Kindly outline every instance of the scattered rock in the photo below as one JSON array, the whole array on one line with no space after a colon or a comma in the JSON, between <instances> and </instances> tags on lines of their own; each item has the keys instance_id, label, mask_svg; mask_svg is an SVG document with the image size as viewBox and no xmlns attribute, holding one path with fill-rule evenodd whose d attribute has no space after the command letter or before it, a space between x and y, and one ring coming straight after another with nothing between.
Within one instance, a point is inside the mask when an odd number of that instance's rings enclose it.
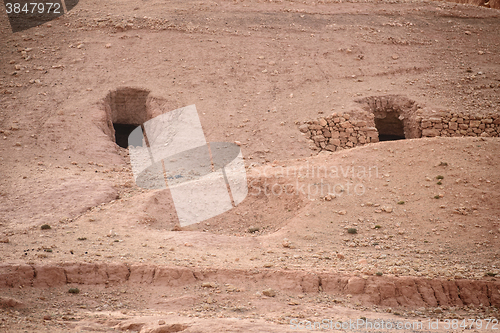
<instances>
[{"instance_id":1,"label":"scattered rock","mask_svg":"<svg viewBox=\"0 0 500 333\"><path fill-rule=\"evenodd\" d=\"M213 282L203 282L201 286L203 288L216 288L217 286L217 284Z\"/></svg>"},{"instance_id":2,"label":"scattered rock","mask_svg":"<svg viewBox=\"0 0 500 333\"><path fill-rule=\"evenodd\" d=\"M330 201L335 198L336 198L336 195L334 194L329 194L327 195L322 199L326 201Z\"/></svg>"},{"instance_id":3,"label":"scattered rock","mask_svg":"<svg viewBox=\"0 0 500 333\"><path fill-rule=\"evenodd\" d=\"M393 207L391 206L384 206L380 209L383 209L381 210L388 213L392 213L393 211Z\"/></svg>"},{"instance_id":4,"label":"scattered rock","mask_svg":"<svg viewBox=\"0 0 500 333\"><path fill-rule=\"evenodd\" d=\"M144 330L141 330L141 332L146 333L164 333L181 332L187 329L189 325L181 324L171 324L169 325L164 325L157 327L149 329Z\"/></svg>"},{"instance_id":5,"label":"scattered rock","mask_svg":"<svg viewBox=\"0 0 500 333\"><path fill-rule=\"evenodd\" d=\"M77 288L70 288L68 291L69 293L76 294L80 293L80 290Z\"/></svg>"},{"instance_id":6,"label":"scattered rock","mask_svg":"<svg viewBox=\"0 0 500 333\"><path fill-rule=\"evenodd\" d=\"M276 296L276 292L273 289L269 288L264 290L263 289L262 294L268 297L274 297Z\"/></svg>"},{"instance_id":7,"label":"scattered rock","mask_svg":"<svg viewBox=\"0 0 500 333\"><path fill-rule=\"evenodd\" d=\"M13 298L7 297L1 297L0 295L0 307L7 308L15 308L22 307L23 305L23 303Z\"/></svg>"},{"instance_id":8,"label":"scattered rock","mask_svg":"<svg viewBox=\"0 0 500 333\"><path fill-rule=\"evenodd\" d=\"M248 228L248 232L250 233L254 233L259 231L260 229L261 228L257 227L252 226Z\"/></svg>"},{"instance_id":9,"label":"scattered rock","mask_svg":"<svg viewBox=\"0 0 500 333\"><path fill-rule=\"evenodd\" d=\"M290 248L291 246L291 242L289 240L285 239L284 239L282 243L282 246L286 248Z\"/></svg>"}]
</instances>

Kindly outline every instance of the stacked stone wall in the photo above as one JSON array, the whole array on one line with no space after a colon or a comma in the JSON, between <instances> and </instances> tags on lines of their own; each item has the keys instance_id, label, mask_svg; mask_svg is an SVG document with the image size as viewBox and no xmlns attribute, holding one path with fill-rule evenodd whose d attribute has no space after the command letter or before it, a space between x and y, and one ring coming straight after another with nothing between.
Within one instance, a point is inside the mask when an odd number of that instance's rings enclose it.
<instances>
[{"instance_id":1,"label":"stacked stone wall","mask_svg":"<svg viewBox=\"0 0 500 333\"><path fill-rule=\"evenodd\" d=\"M357 120L347 113L341 114L333 113L332 115L305 122L299 126L299 130L311 140L311 148L315 150L322 150L335 151L362 145L379 141L379 134L373 120ZM423 116L417 118L415 124L419 129L421 133L421 137L434 137L438 136L453 137L467 136L500 137L500 114L478 115L469 115L450 112L445 114L431 116L427 117Z\"/></svg>"},{"instance_id":2,"label":"stacked stone wall","mask_svg":"<svg viewBox=\"0 0 500 333\"><path fill-rule=\"evenodd\" d=\"M354 119L348 114L340 114L334 113L329 116L306 122L299 127L299 130L312 140L314 144L312 148L323 149L333 151L350 148L372 142L378 142L378 132L374 125L373 120L370 124L368 121Z\"/></svg>"},{"instance_id":3,"label":"stacked stone wall","mask_svg":"<svg viewBox=\"0 0 500 333\"><path fill-rule=\"evenodd\" d=\"M471 136L494 137L500 137L500 115L495 115L491 114L485 116L471 115L449 112L451 113L437 117L432 117L421 119L420 126L422 133L422 137L426 137L445 136L450 137Z\"/></svg>"}]
</instances>

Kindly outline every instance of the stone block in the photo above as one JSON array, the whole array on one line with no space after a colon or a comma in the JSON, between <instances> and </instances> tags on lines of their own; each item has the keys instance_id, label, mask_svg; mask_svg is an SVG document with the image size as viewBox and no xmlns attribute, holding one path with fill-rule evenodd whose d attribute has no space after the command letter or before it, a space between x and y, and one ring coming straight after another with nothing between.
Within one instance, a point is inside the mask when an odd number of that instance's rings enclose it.
<instances>
[{"instance_id":1,"label":"stone block","mask_svg":"<svg viewBox=\"0 0 500 333\"><path fill-rule=\"evenodd\" d=\"M306 124L302 124L304 125L299 126L299 131L303 133L304 133L308 132L309 128L310 127Z\"/></svg>"},{"instance_id":2,"label":"stone block","mask_svg":"<svg viewBox=\"0 0 500 333\"><path fill-rule=\"evenodd\" d=\"M422 136L425 137L432 137L439 136L440 133L439 130L435 129L423 129L422 132Z\"/></svg>"},{"instance_id":3,"label":"stone block","mask_svg":"<svg viewBox=\"0 0 500 333\"><path fill-rule=\"evenodd\" d=\"M317 135L312 138L315 142L322 142L326 140L324 136L322 135Z\"/></svg>"},{"instance_id":4,"label":"stone block","mask_svg":"<svg viewBox=\"0 0 500 333\"><path fill-rule=\"evenodd\" d=\"M323 127L317 124L312 124L308 126L309 130L321 130L322 128Z\"/></svg>"},{"instance_id":5,"label":"stone block","mask_svg":"<svg viewBox=\"0 0 500 333\"><path fill-rule=\"evenodd\" d=\"M481 123L481 121L479 120L471 120L470 123L470 127L474 128L478 128Z\"/></svg>"},{"instance_id":6,"label":"stone block","mask_svg":"<svg viewBox=\"0 0 500 333\"><path fill-rule=\"evenodd\" d=\"M330 139L330 145L339 146L341 145L341 141L338 139Z\"/></svg>"},{"instance_id":7,"label":"stone block","mask_svg":"<svg viewBox=\"0 0 500 333\"><path fill-rule=\"evenodd\" d=\"M424 129L431 127L432 123L431 122L427 120L423 120L421 123L421 128Z\"/></svg>"},{"instance_id":8,"label":"stone block","mask_svg":"<svg viewBox=\"0 0 500 333\"><path fill-rule=\"evenodd\" d=\"M354 126L350 123L351 122L346 121L342 122L341 121L340 126L343 128L349 128Z\"/></svg>"}]
</instances>

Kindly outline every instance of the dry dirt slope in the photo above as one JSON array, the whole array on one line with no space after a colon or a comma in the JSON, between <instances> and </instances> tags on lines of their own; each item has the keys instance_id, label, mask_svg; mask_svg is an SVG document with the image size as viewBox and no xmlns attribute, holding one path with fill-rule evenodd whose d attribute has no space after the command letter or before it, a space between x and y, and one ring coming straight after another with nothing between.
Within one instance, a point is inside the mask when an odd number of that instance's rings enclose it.
<instances>
[{"instance_id":1,"label":"dry dirt slope","mask_svg":"<svg viewBox=\"0 0 500 333\"><path fill-rule=\"evenodd\" d=\"M216 321L222 327L229 325L233 331L262 330L258 317L279 325L271 330L287 331L291 320L386 318L379 311L394 312L388 318L397 321L476 317L498 317L499 283L491 276L499 273L498 243L499 227L497 199L498 179L497 160L498 139L468 138L434 138L381 143L307 159L282 161L249 170L250 197L235 209L203 224L180 231L169 231L168 220L144 218L144 212L155 212L158 205L153 198L165 198L161 191L146 193L131 187L122 192L124 198L90 211L70 222L57 223L52 229L27 228L25 232L11 234L3 252L7 263L1 269L5 295L25 303L19 311L28 317L40 318L32 324L23 322L20 327L39 327L43 315L52 320L44 322L51 327L129 327L130 322L147 330L162 326L157 322L182 323L194 333L199 322L188 318L242 318L244 324L227 324L226 320ZM321 193L321 181L324 187L336 185L337 195L328 202ZM255 213L251 207L266 201L259 220L247 215ZM299 204L300 209L287 218L289 203ZM71 296L66 291L71 287L78 287L83 295ZM286 188L292 197L273 195ZM9 310L5 317L10 326L14 314ZM349 234L346 228L357 228L357 234ZM107 319L91 319L96 315L100 318L111 311ZM69 310L58 310L58 304L64 304ZM31 312L37 307L44 309L36 315ZM260 229L253 233L248 232L248 226ZM422 154L431 157L423 161Z\"/></svg>"}]
</instances>

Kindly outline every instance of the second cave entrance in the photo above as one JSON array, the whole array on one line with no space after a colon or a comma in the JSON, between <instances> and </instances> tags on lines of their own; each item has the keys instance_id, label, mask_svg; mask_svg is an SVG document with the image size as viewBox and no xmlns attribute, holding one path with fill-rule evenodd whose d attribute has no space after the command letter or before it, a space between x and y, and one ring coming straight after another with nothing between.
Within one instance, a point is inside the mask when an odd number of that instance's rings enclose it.
<instances>
[{"instance_id":1,"label":"second cave entrance","mask_svg":"<svg viewBox=\"0 0 500 333\"><path fill-rule=\"evenodd\" d=\"M380 118L375 115L375 125L379 133L379 141L385 141L400 140L405 139L405 134L403 121L399 119L399 116L397 112L387 112L383 118L381 116Z\"/></svg>"}]
</instances>

